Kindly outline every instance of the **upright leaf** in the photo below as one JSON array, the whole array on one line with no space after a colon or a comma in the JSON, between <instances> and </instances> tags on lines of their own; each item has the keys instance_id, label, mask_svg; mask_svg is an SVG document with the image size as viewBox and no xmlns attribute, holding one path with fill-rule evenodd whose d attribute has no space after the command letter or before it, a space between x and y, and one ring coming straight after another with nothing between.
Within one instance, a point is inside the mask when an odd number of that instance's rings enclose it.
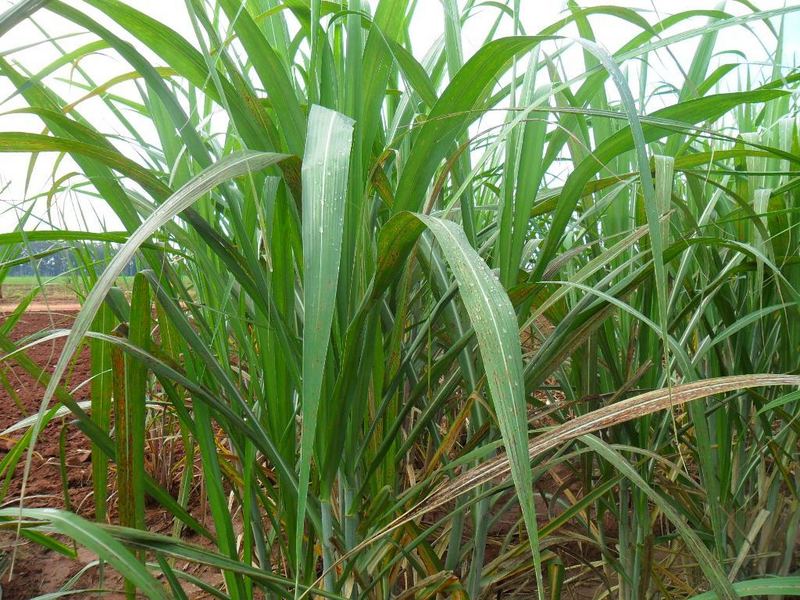
<instances>
[{"instance_id":1,"label":"upright leaf","mask_svg":"<svg viewBox=\"0 0 800 600\"><path fill-rule=\"evenodd\" d=\"M354 123L351 119L337 112L315 105L310 111L307 137L302 169L303 197L302 234L304 275L303 290L304 312L302 373L302 437L301 441L297 532L296 543L297 556L300 561L311 464L324 373L336 303L351 147Z\"/></svg>"},{"instance_id":2,"label":"upright leaf","mask_svg":"<svg viewBox=\"0 0 800 600\"><path fill-rule=\"evenodd\" d=\"M229 156L203 171L171 196L150 215L119 250L102 274L86 298L82 308L77 316L57 362L42 399L39 410L39 418L32 431L32 440L28 450L20 498L24 499L26 484L30 471L35 442L42 428L41 418L55 394L61 380L65 375L71 359L88 331L109 290L140 247L151 237L153 233L218 185L232 178L244 175L252 171L259 170L283 160L285 155L268 153L244 152Z\"/></svg>"},{"instance_id":3,"label":"upright leaf","mask_svg":"<svg viewBox=\"0 0 800 600\"><path fill-rule=\"evenodd\" d=\"M460 295L468 314L478 342L492 401L522 510L537 573L537 580L541 583L541 563L532 476L527 454L528 440L527 404L525 399L522 358L516 314L508 296L497 278L470 244L457 224L434 217L404 212L394 216L387 224L379 243L379 265L375 280L375 294L379 293L391 281L422 231L421 224L427 227L435 237L458 284Z\"/></svg>"}]
</instances>

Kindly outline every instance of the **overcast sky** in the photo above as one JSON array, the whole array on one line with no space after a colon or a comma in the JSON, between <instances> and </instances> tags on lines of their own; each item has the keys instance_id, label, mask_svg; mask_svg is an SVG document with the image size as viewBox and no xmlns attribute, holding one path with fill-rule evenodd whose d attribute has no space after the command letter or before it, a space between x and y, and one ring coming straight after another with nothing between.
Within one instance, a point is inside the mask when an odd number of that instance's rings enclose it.
<instances>
[{"instance_id":1,"label":"overcast sky","mask_svg":"<svg viewBox=\"0 0 800 600\"><path fill-rule=\"evenodd\" d=\"M46 192L53 184L53 157L39 159L26 191L26 173L29 156L2 154L0 158L0 232L13 229L17 221L17 209L21 200ZM33 73L51 63L59 54L50 44L34 44L45 38L34 23L26 22L20 24L0 39L0 51L7 60L16 61ZM85 196L75 197L64 194L52 199L50 218L57 227L119 228L117 220L96 201L89 203ZM751 64L764 61L774 46L763 25L756 24L752 32L737 27L720 32L717 50L737 50L743 52ZM668 14L690 9L721 7L720 0L578 0L581 6L612 4L640 10L649 21L659 20ZM440 0L419 0L412 24L414 54L421 58L442 33L443 12ZM661 52L651 61L649 78L681 85L681 70L690 64L698 40L691 40L670 47L670 52ZM163 22L191 40L195 38L182 0L124 0ZM42 123L32 116L8 115L9 111L26 106L19 97L8 99L15 91L6 79L0 77L0 130L42 132ZM521 19L527 33L534 33L558 19L565 3L560 0L523 0ZM45 10L40 10L35 17L37 24L51 35L61 38L59 43L68 50L89 42L92 38L74 26ZM496 13L482 8L474 12L464 28L462 40L466 59L476 51L483 42ZM637 31L611 17L592 16L599 42L613 52ZM89 58L83 65L99 84L132 69L109 50ZM784 64L795 65L800 54L800 10L786 20ZM86 103L84 110L98 110L89 117L104 133L113 133L118 127L111 117L104 123L102 103ZM51 79L47 81L65 98L72 101L86 92L67 83L59 84ZM788 6L800 6L800 0L754 0L757 6L764 10ZM581 69L580 52L576 47L568 57L574 57L574 66L567 62L566 69L576 74ZM81 7L105 24L109 21L78 0L65 0L68 4ZM740 14L750 12L735 0L728 0L725 10ZM70 160L59 165L56 177L70 172ZM506 24L498 33L498 37L512 33L510 22L506 19ZM44 219L43 203L39 203L36 217ZM121 84L119 91L133 90L132 84ZM691 22L691 27L702 26L703 19ZM58 73L65 77L69 75L67 67ZM6 0L0 0L0 7L12 4ZM157 65L161 62L145 51ZM566 34L577 35L567 29Z\"/></svg>"}]
</instances>

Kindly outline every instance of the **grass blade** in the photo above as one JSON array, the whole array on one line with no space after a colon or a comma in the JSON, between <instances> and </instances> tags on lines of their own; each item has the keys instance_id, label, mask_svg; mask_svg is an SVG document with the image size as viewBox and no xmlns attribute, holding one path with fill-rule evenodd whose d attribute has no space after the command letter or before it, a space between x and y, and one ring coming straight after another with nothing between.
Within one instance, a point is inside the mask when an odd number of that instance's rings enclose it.
<instances>
[{"instance_id":1,"label":"grass blade","mask_svg":"<svg viewBox=\"0 0 800 600\"><path fill-rule=\"evenodd\" d=\"M304 302L302 405L303 420L299 469L299 491L296 540L297 561L302 554L303 533L312 457L326 361L336 304L336 292L338 283L350 154L354 122L340 113L314 105L309 116L308 134L302 168L303 182L303 226L302 230L304 274L303 298Z\"/></svg>"},{"instance_id":2,"label":"grass blade","mask_svg":"<svg viewBox=\"0 0 800 600\"><path fill-rule=\"evenodd\" d=\"M27 526L35 526L45 524L56 532L67 537L105 559L121 574L152 600L167 600L168 596L160 583L150 574L142 563L127 549L99 526L73 514L51 509L26 509L8 508L0 510L0 518L12 523Z\"/></svg>"},{"instance_id":3,"label":"grass blade","mask_svg":"<svg viewBox=\"0 0 800 600\"><path fill-rule=\"evenodd\" d=\"M266 153L243 153L230 156L207 169L179 190L151 214L121 248L106 268L85 300L82 308L65 343L41 401L39 412L41 416L53 397L61 380L65 374L71 359L91 325L106 295L116 279L133 257L143 243L147 241L154 232L219 184L231 179L279 162L285 156ZM42 426L38 421L32 430L32 438L25 465L21 495L24 498L35 443Z\"/></svg>"}]
</instances>

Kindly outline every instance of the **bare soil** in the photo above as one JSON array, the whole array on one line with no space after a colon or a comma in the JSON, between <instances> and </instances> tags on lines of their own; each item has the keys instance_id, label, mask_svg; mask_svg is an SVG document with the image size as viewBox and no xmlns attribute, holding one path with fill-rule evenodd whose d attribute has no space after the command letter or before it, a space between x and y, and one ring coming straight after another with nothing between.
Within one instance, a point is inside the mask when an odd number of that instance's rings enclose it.
<instances>
[{"instance_id":1,"label":"bare soil","mask_svg":"<svg viewBox=\"0 0 800 600\"><path fill-rule=\"evenodd\" d=\"M67 419L60 419L51 423L39 436L25 493L25 505L29 507L65 507L61 476L59 440L63 428L66 436L66 463L68 467L69 498L72 505L86 516L92 517L94 510L89 498L91 491L91 469L88 443L79 431L66 423ZM2 579L3 597L9 599L31 598L41 593L56 590L82 566L62 556L20 539L12 532L4 532L0 538L0 548L5 551L15 550L12 570ZM3 370L16 398L6 389L0 389L0 429L4 430L20 420L37 412L42 398L43 386L15 363L5 363ZM69 327L75 314L71 312L31 312L24 315L13 330L12 339L19 340L52 327ZM58 357L62 343L50 340L28 350L28 354L38 365L51 369ZM88 353L85 348L74 363L68 383L72 389L89 377ZM22 481L22 465L20 465L3 496L3 506L10 506L19 503ZM0 452L2 456L12 448L19 434L12 434L0 440ZM88 397L88 386L76 391L76 399L83 400Z\"/></svg>"},{"instance_id":2,"label":"bare soil","mask_svg":"<svg viewBox=\"0 0 800 600\"><path fill-rule=\"evenodd\" d=\"M65 435L64 458L69 508L87 519L94 519L95 512L92 494L90 441L71 423L70 416L53 420L39 436L25 492L24 503L26 507L67 508L62 481L60 438ZM15 531L0 531L0 552L13 556L13 565L0 580L3 600L26 600L46 593L58 591L68 580L97 558L90 553L79 549L76 560L17 537ZM0 431L38 412L45 387L12 360L0 365L10 387L0 386ZM30 308L14 327L11 338L18 341L51 328L67 328L71 326L78 308L74 303L66 303ZM86 400L89 396L90 362L88 348L83 348L72 363L66 382L77 401ZM64 340L53 340L35 345L26 352L39 366L51 372L60 354ZM5 507L19 505L23 466L21 462L5 490L0 486L0 503ZM147 512L148 530L168 534L172 527L172 519L161 509L154 507ZM97 589L100 585L97 568L92 567L83 574L74 589ZM102 589L118 591L123 587L122 579L107 567ZM0 461L4 458L20 436L20 431L0 437ZM219 583L217 573L203 573L188 569L212 584ZM190 589L186 592L190 598L205 598L198 588ZM0 305L0 327L9 314L9 309ZM69 596L76 598L95 598L98 594L86 592ZM109 513L113 522L116 511L112 498ZM125 596L105 593L104 598ZM179 564L178 569L189 565Z\"/></svg>"}]
</instances>

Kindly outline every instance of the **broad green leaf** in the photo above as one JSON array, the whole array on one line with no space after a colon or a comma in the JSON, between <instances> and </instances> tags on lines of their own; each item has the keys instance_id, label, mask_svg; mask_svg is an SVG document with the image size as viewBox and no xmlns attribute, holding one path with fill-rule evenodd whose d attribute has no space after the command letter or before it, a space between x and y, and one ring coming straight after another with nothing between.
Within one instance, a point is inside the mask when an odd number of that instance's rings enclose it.
<instances>
[{"instance_id":1,"label":"broad green leaf","mask_svg":"<svg viewBox=\"0 0 800 600\"><path fill-rule=\"evenodd\" d=\"M302 230L304 275L303 296L304 311L302 377L302 432L299 471L299 491L296 548L298 560L302 553L302 542L312 456L325 370L336 303L351 147L354 122L340 113L315 105L310 114L302 168L303 184L303 203Z\"/></svg>"},{"instance_id":2,"label":"broad green leaf","mask_svg":"<svg viewBox=\"0 0 800 600\"><path fill-rule=\"evenodd\" d=\"M120 488L120 494L129 495L133 503L133 511L128 522L122 525L140 528L145 527L145 494L143 490L146 435L147 369L145 365L129 356L124 363L124 410L118 410L115 425L120 430L120 437L118 441L117 464L124 464L129 473L128 483L133 484L125 489ZM145 348L150 345L151 315L152 311L149 286L144 274L138 273L134 276L128 331L128 339L134 345ZM119 396L115 396L118 405L120 401Z\"/></svg>"},{"instance_id":3,"label":"broad green leaf","mask_svg":"<svg viewBox=\"0 0 800 600\"><path fill-rule=\"evenodd\" d=\"M379 265L374 288L376 294L391 281L392 273L396 274L423 229L415 221L428 228L436 239L459 287L459 292L468 314L478 342L493 404L514 480L537 569L541 567L535 506L532 491L532 474L525 454L527 443L527 404L525 399L521 352L516 314L506 292L484 261L469 244L462 230L455 223L429 216L409 213L399 213L390 220L381 236L379 244Z\"/></svg>"}]
</instances>

